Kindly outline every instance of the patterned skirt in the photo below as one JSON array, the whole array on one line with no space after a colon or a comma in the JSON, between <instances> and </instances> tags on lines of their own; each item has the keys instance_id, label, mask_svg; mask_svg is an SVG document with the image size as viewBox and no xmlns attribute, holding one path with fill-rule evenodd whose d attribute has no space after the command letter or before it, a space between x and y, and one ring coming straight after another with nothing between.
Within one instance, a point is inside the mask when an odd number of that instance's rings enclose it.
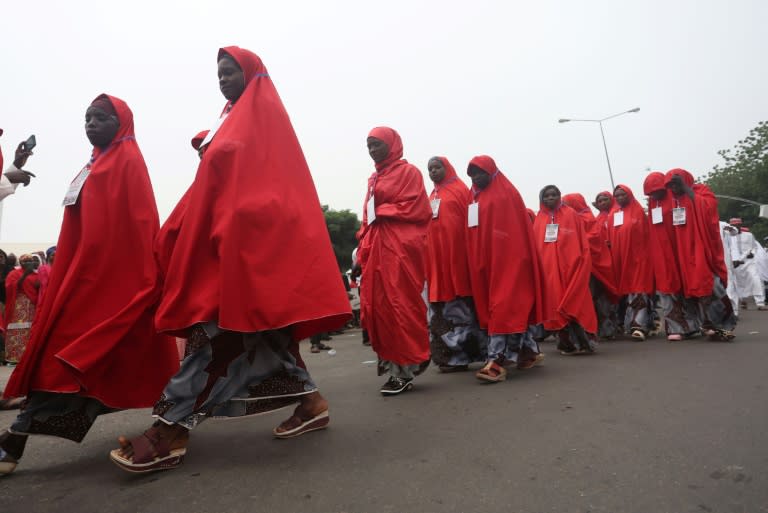
<instances>
[{"instance_id":1,"label":"patterned skirt","mask_svg":"<svg viewBox=\"0 0 768 513\"><path fill-rule=\"evenodd\" d=\"M5 359L10 363L19 363L30 337L32 322L34 318L36 307L26 295L19 293L15 303L13 318L9 322L5 337L6 353Z\"/></svg>"},{"instance_id":2,"label":"patterned skirt","mask_svg":"<svg viewBox=\"0 0 768 513\"><path fill-rule=\"evenodd\" d=\"M317 388L307 371L298 351L298 343L293 341L286 331L278 330L255 333L242 333L220 330L209 325L195 325L187 341L185 355L179 371L169 382L154 409L153 415L168 424L178 424L190 430L208 418L224 417L228 418L266 413L299 402L302 395L315 392Z\"/></svg>"}]
</instances>

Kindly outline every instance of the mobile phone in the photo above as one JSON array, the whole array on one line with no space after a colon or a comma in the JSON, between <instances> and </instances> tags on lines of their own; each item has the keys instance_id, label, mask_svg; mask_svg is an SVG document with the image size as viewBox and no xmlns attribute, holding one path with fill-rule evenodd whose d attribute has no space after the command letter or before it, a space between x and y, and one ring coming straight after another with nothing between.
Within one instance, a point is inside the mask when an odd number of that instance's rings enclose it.
<instances>
[{"instance_id":1,"label":"mobile phone","mask_svg":"<svg viewBox=\"0 0 768 513\"><path fill-rule=\"evenodd\" d=\"M36 138L34 134L33 133L24 143L24 150L27 151L31 151L36 145Z\"/></svg>"}]
</instances>

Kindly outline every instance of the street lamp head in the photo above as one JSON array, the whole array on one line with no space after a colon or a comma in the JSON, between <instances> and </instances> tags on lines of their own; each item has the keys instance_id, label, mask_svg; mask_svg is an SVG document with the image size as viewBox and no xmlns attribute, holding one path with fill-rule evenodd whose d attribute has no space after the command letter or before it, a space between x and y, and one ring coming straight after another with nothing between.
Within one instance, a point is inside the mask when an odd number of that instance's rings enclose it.
<instances>
[{"instance_id":1,"label":"street lamp head","mask_svg":"<svg viewBox=\"0 0 768 513\"><path fill-rule=\"evenodd\" d=\"M558 120L558 123L564 123L572 121L570 119L562 118Z\"/></svg>"},{"instance_id":2,"label":"street lamp head","mask_svg":"<svg viewBox=\"0 0 768 513\"><path fill-rule=\"evenodd\" d=\"M640 111L640 108L638 107L636 108L634 108L626 112L632 113L636 113Z\"/></svg>"}]
</instances>

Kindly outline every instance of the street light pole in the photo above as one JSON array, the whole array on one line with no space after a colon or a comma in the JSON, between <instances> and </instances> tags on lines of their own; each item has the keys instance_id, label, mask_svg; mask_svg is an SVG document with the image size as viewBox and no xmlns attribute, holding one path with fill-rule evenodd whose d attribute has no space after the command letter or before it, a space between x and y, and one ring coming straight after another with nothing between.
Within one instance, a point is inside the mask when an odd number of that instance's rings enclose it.
<instances>
[{"instance_id":1,"label":"street light pole","mask_svg":"<svg viewBox=\"0 0 768 513\"><path fill-rule=\"evenodd\" d=\"M602 120L598 123L600 128L602 140L604 147L605 154L608 167L610 180L612 189L611 188L612 193L615 188L614 180L608 152L603 129Z\"/></svg>"},{"instance_id":2,"label":"street light pole","mask_svg":"<svg viewBox=\"0 0 768 513\"><path fill-rule=\"evenodd\" d=\"M604 121L629 113L635 113L639 112L640 108L636 108L611 115L601 119L580 119L562 118L558 120L559 123L576 122L589 122L598 123L600 130L610 178L612 189L615 189L614 178L613 179L612 169L605 139L603 124Z\"/></svg>"}]
</instances>

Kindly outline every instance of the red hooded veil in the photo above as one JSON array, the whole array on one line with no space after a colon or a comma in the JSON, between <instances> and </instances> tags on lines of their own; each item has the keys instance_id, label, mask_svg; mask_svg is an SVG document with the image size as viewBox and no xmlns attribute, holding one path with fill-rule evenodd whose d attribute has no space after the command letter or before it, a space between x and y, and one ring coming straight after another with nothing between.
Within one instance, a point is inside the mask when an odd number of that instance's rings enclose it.
<instances>
[{"instance_id":1,"label":"red hooded veil","mask_svg":"<svg viewBox=\"0 0 768 513\"><path fill-rule=\"evenodd\" d=\"M653 292L653 276L651 261L648 257L650 239L647 219L643 209L628 186L620 184L615 189L622 188L630 198L627 207L621 207L617 201L608 217L608 234L613 262L617 291L621 296L633 293L642 293L649 294ZM619 225L616 221L618 212L623 212L623 223Z\"/></svg>"},{"instance_id":2,"label":"red hooded veil","mask_svg":"<svg viewBox=\"0 0 768 513\"><path fill-rule=\"evenodd\" d=\"M578 213L584 224L591 255L592 265L591 273L602 283L608 295L614 300L617 295L615 287L615 281L610 250L606 242L607 238L607 232L604 222L599 222L588 206L583 196L579 192L563 195L562 201Z\"/></svg>"},{"instance_id":3,"label":"red hooded veil","mask_svg":"<svg viewBox=\"0 0 768 513\"><path fill-rule=\"evenodd\" d=\"M473 295L480 327L488 331L489 335L523 333L530 327L543 321L543 307L541 267L534 240L533 227L519 192L501 172L490 156L475 156L470 162L492 177L488 186L482 190L472 189L472 200L478 203L478 225L473 227L466 226L469 268Z\"/></svg>"},{"instance_id":4,"label":"red hooded veil","mask_svg":"<svg viewBox=\"0 0 768 513\"><path fill-rule=\"evenodd\" d=\"M166 278L155 324L159 330L183 337L192 325L213 320L224 330L250 333L289 327L295 341L319 332L332 330L344 325L351 313L316 191L304 156L288 116L266 69L257 55L236 46L219 49L219 56L230 55L243 71L246 84L244 92L234 105L227 104L222 112L230 112L207 146L194 181L161 230L155 250Z\"/></svg>"},{"instance_id":5,"label":"red hooded veil","mask_svg":"<svg viewBox=\"0 0 768 513\"><path fill-rule=\"evenodd\" d=\"M590 249L585 226L583 221L575 210L562 203L552 211L545 207L540 194L540 209L533 226L535 241L541 260L544 282L544 329L551 331L557 331L563 329L572 321L577 323L589 333L593 334L597 333L597 321L589 286L591 267L592 267ZM557 241L545 242L546 224L558 224Z\"/></svg>"},{"instance_id":6,"label":"red hooded veil","mask_svg":"<svg viewBox=\"0 0 768 513\"><path fill-rule=\"evenodd\" d=\"M669 195L674 207L686 208L686 223L672 227L672 236L676 242L675 247L682 282L683 292L686 297L709 297L712 293L715 275L719 276L724 286L727 286L727 269L725 265L723 248L720 236L719 219L717 211L717 201L712 192L706 185L694 184L694 177L684 169L674 169L667 172L664 183L668 186L674 175L680 176L685 185L693 190L693 199L685 194L676 197L670 190Z\"/></svg>"},{"instance_id":7,"label":"red hooded veil","mask_svg":"<svg viewBox=\"0 0 768 513\"><path fill-rule=\"evenodd\" d=\"M361 321L369 332L372 346L380 358L401 365L419 364L429 359L429 340L426 317L426 306L422 297L426 276L426 238L428 225L432 215L421 172L402 158L403 147L399 134L391 128L377 126L368 135L386 143L390 150L385 160L375 164L377 171L370 176L364 205L367 206L373 194L376 219L369 224L368 209L364 207L363 220L358 236L360 242L357 257L362 267L361 286Z\"/></svg>"},{"instance_id":8,"label":"red hooded veil","mask_svg":"<svg viewBox=\"0 0 768 513\"><path fill-rule=\"evenodd\" d=\"M467 222L467 206L470 195L468 187L457 175L455 169L445 157L435 157L440 160L446 171L444 179L435 186L429 197L432 202L440 200L438 216L431 220L427 233L427 276L430 302L447 302L459 297L472 296L467 259L467 253L464 228Z\"/></svg>"},{"instance_id":9,"label":"red hooded veil","mask_svg":"<svg viewBox=\"0 0 768 513\"><path fill-rule=\"evenodd\" d=\"M145 163L134 136L133 115L126 103L115 97L100 95L97 100L107 99L113 106L120 124L117 134L107 149L94 148L90 163L90 173L81 190L77 203L66 207L48 287L37 313L30 340L20 363L11 377L5 391L7 397L25 396L32 391L71 393L93 398L112 408L139 408L153 405L168 380L178 370L178 355L173 339L157 334L153 326L153 316L160 292L157 267L152 252L152 246L159 224L154 195Z\"/></svg>"},{"instance_id":10,"label":"red hooded veil","mask_svg":"<svg viewBox=\"0 0 768 513\"><path fill-rule=\"evenodd\" d=\"M650 247L649 252L652 262L655 290L665 294L679 294L682 290L682 284L676 254L676 242L673 235L672 216L672 209L676 205L670 193L666 191L664 174L657 172L651 172L644 181L644 192L648 199L649 215L648 215ZM662 222L654 224L652 213L655 208L661 208ZM666 193L661 201L650 197L650 193L662 190Z\"/></svg>"}]
</instances>

